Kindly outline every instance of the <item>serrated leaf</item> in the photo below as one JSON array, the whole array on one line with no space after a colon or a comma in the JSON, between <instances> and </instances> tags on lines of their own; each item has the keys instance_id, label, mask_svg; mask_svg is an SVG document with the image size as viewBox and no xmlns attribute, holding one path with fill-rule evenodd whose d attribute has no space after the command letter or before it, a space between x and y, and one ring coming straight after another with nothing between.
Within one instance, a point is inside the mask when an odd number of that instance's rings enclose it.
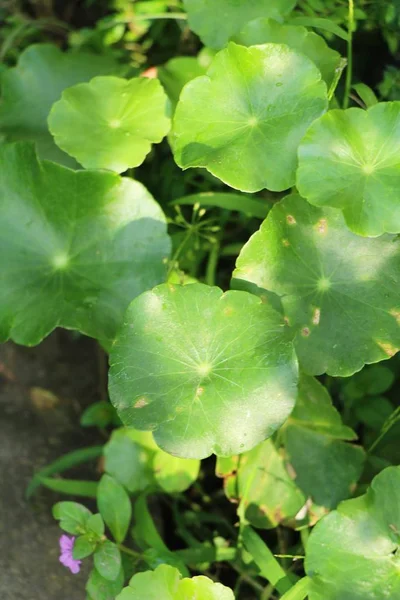
<instances>
[{"instance_id":1,"label":"serrated leaf","mask_svg":"<svg viewBox=\"0 0 400 600\"><path fill-rule=\"evenodd\" d=\"M285 16L289 14L296 4L296 0L218 0L218 18L215 18L215 4L213 0L184 0L184 6L187 12L190 27L201 39L203 43L211 48L219 49L225 46L229 39L241 29L244 23L259 17L268 17L280 20Z\"/></svg>"},{"instance_id":2,"label":"serrated leaf","mask_svg":"<svg viewBox=\"0 0 400 600\"><path fill-rule=\"evenodd\" d=\"M398 191L400 184L400 102L378 103L365 111L358 108L330 111L309 128L299 148L299 168L297 174L297 186L301 195L316 206L331 206L342 210L348 227L357 234L368 236L378 236L385 232L396 233L400 232L400 206L398 202Z\"/></svg>"},{"instance_id":3,"label":"serrated leaf","mask_svg":"<svg viewBox=\"0 0 400 600\"><path fill-rule=\"evenodd\" d=\"M116 579L113 581L108 580L101 576L99 572L94 568L91 572L85 589L93 600L115 600L116 597L122 589L124 584L124 570L121 568Z\"/></svg>"},{"instance_id":4,"label":"serrated leaf","mask_svg":"<svg viewBox=\"0 0 400 600\"><path fill-rule=\"evenodd\" d=\"M147 190L139 183L112 173L72 171L56 164L38 161L31 144L18 143L0 146L0 210L2 217L2 234L0 238L0 253L4 258L0 273L0 340L4 341L10 337L19 344L36 345L57 326L78 330L108 343L112 340L126 308L132 298L165 278L164 258L168 255L169 245L164 215Z\"/></svg>"},{"instance_id":5,"label":"serrated leaf","mask_svg":"<svg viewBox=\"0 0 400 600\"><path fill-rule=\"evenodd\" d=\"M99 483L97 495L97 504L101 515L104 521L111 531L116 541L119 543L123 542L128 530L132 513L132 508L130 499L124 487L113 478L106 474L102 476Z\"/></svg>"},{"instance_id":6,"label":"serrated leaf","mask_svg":"<svg viewBox=\"0 0 400 600\"><path fill-rule=\"evenodd\" d=\"M154 571L148 571L143 573L139 573L133 576L129 584L118 596L116 600L148 600L187 600L197 598L204 600L234 600L233 591L219 583L215 583L207 577L201 576L181 579L179 571L175 568L167 565L161 565Z\"/></svg>"},{"instance_id":7,"label":"serrated leaf","mask_svg":"<svg viewBox=\"0 0 400 600\"><path fill-rule=\"evenodd\" d=\"M255 192L265 188L275 191L285 190L294 184L297 161L297 148L309 125L327 109L327 94L326 87L317 68L307 57L282 44L268 44L247 48L231 43L226 48L217 54L205 76L197 78L187 84L182 91L176 110L170 139L177 164L184 169L191 167L203 167L227 184L234 188L249 192Z\"/></svg>"},{"instance_id":8,"label":"serrated leaf","mask_svg":"<svg viewBox=\"0 0 400 600\"><path fill-rule=\"evenodd\" d=\"M7 70L1 75L2 99L0 106L0 131L8 141L25 140L34 141L40 157L53 160L71 167L77 167L76 162L56 146L48 130L47 119L51 107L59 98L63 90L78 83L88 81L98 75L107 75L118 74L122 68L108 55L99 56L85 52L61 52L57 46L46 44L33 44L21 53L17 66Z\"/></svg>"},{"instance_id":9,"label":"serrated leaf","mask_svg":"<svg viewBox=\"0 0 400 600\"><path fill-rule=\"evenodd\" d=\"M333 406L327 390L314 378L302 375L300 379L298 396L295 407L285 426L284 439L287 457L295 474L294 483L318 505L331 509L336 507L339 502L351 496L363 470L365 459L365 454L362 448L348 443L344 440L352 440L357 436L350 428L343 425L339 414Z\"/></svg>"},{"instance_id":10,"label":"serrated leaf","mask_svg":"<svg viewBox=\"0 0 400 600\"><path fill-rule=\"evenodd\" d=\"M167 98L158 80L141 77L128 80L115 77L95 77L88 83L83 83L69 88L64 91L60 100L53 105L48 118L49 129L59 147L73 157L86 168L108 169L119 173L140 165L150 151L152 143L159 143L168 132L170 127L170 121L166 114L166 106Z\"/></svg>"},{"instance_id":11,"label":"serrated leaf","mask_svg":"<svg viewBox=\"0 0 400 600\"><path fill-rule=\"evenodd\" d=\"M85 506L75 502L66 501L64 502L59 502L54 505L52 512L55 519L60 521L59 526L68 533L76 535L82 534L86 532L86 525L88 520L92 514Z\"/></svg>"},{"instance_id":12,"label":"serrated leaf","mask_svg":"<svg viewBox=\"0 0 400 600\"><path fill-rule=\"evenodd\" d=\"M311 534L306 549L305 569L311 580L309 595L310 600L335 600L342 598L348 600L384 600L388 598L395 600L400 597L399 560L398 554L400 523L400 467L388 467L374 479L366 495L341 503L338 508L320 521Z\"/></svg>"},{"instance_id":13,"label":"serrated leaf","mask_svg":"<svg viewBox=\"0 0 400 600\"><path fill-rule=\"evenodd\" d=\"M278 313L251 294L236 291L223 294L219 288L198 284L184 286L162 285L142 295L130 305L111 354L110 389L111 398L123 422L144 430L152 430L155 440L161 448L175 456L186 458L203 458L213 453L224 456L244 452L271 435L285 420L292 410L296 391L297 369L290 337Z\"/></svg>"},{"instance_id":14,"label":"serrated leaf","mask_svg":"<svg viewBox=\"0 0 400 600\"><path fill-rule=\"evenodd\" d=\"M258 45L268 43L285 44L291 48L306 55L317 67L321 73L323 79L329 86L334 78L336 69L338 68L341 58L340 54L336 51L330 48L322 37L315 33L308 31L305 27L282 24L272 19L259 18L247 23L241 31L235 36L234 40L238 43L247 46Z\"/></svg>"},{"instance_id":15,"label":"serrated leaf","mask_svg":"<svg viewBox=\"0 0 400 600\"><path fill-rule=\"evenodd\" d=\"M283 459L271 440L266 440L251 451L240 456L237 467L237 471L228 475L229 487L224 487L229 497L234 489L237 495L236 499L241 502L241 511L248 522L258 528L271 529L294 518L305 503L306 499L300 490L292 480L286 470Z\"/></svg>"},{"instance_id":16,"label":"serrated leaf","mask_svg":"<svg viewBox=\"0 0 400 600\"><path fill-rule=\"evenodd\" d=\"M234 276L234 285L264 294L268 290L280 296L287 320L296 330L295 345L301 366L306 373L317 375L325 372L338 376L348 376L361 369L364 364L377 362L393 356L400 349L400 242L392 236L386 235L376 239L359 237L348 230L340 211L330 208L315 208L297 195L287 197L273 208L259 230L244 247L238 259Z\"/></svg>"},{"instance_id":17,"label":"serrated leaf","mask_svg":"<svg viewBox=\"0 0 400 600\"><path fill-rule=\"evenodd\" d=\"M94 566L102 577L111 581L115 581L117 578L121 568L121 554L116 544L108 540L104 540L97 548L94 554Z\"/></svg>"}]
</instances>

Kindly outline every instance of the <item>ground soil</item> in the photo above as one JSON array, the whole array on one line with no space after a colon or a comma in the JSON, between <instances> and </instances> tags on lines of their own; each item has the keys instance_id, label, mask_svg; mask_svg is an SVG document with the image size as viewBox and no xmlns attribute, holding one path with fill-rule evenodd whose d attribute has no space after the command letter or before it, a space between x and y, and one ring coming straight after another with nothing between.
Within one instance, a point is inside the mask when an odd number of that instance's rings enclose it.
<instances>
[{"instance_id":1,"label":"ground soil","mask_svg":"<svg viewBox=\"0 0 400 600\"><path fill-rule=\"evenodd\" d=\"M74 576L58 562L58 542L60 530L51 515L51 507L60 497L52 492L42 489L28 502L25 498L25 490L34 472L70 450L100 443L97 433L79 427L79 417L84 407L100 398L98 350L94 341L63 331L56 331L39 346L34 348L22 348L11 343L0 345L0 600L85 600L84 585L87 574L86 568L78 575ZM87 466L86 476L93 475L92 466Z\"/></svg>"}]
</instances>

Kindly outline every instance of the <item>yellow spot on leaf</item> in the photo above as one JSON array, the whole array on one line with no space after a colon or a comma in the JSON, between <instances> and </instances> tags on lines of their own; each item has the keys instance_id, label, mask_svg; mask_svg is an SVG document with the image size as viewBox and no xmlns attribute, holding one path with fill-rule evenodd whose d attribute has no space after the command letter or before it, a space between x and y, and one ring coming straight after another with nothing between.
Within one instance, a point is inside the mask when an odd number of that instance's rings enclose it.
<instances>
[{"instance_id":1,"label":"yellow spot on leaf","mask_svg":"<svg viewBox=\"0 0 400 600\"><path fill-rule=\"evenodd\" d=\"M325 218L323 218L319 220L316 225L316 228L319 233L324 234L327 232L327 219Z\"/></svg>"},{"instance_id":2,"label":"yellow spot on leaf","mask_svg":"<svg viewBox=\"0 0 400 600\"><path fill-rule=\"evenodd\" d=\"M283 239L282 242L282 244L286 247L290 246L290 242L286 239Z\"/></svg>"},{"instance_id":3,"label":"yellow spot on leaf","mask_svg":"<svg viewBox=\"0 0 400 600\"><path fill-rule=\"evenodd\" d=\"M287 215L286 218L286 220L289 225L293 225L297 223L296 220L293 215Z\"/></svg>"},{"instance_id":4,"label":"yellow spot on leaf","mask_svg":"<svg viewBox=\"0 0 400 600\"><path fill-rule=\"evenodd\" d=\"M310 329L308 327L304 327L301 331L301 333L304 337L308 337L310 334Z\"/></svg>"},{"instance_id":5,"label":"yellow spot on leaf","mask_svg":"<svg viewBox=\"0 0 400 600\"><path fill-rule=\"evenodd\" d=\"M392 309L391 311L390 309L390 314L394 317L399 325L400 325L400 309Z\"/></svg>"},{"instance_id":6,"label":"yellow spot on leaf","mask_svg":"<svg viewBox=\"0 0 400 600\"><path fill-rule=\"evenodd\" d=\"M145 397L140 397L134 404L134 408L140 408L138 409L145 407L149 402L147 398Z\"/></svg>"},{"instance_id":7,"label":"yellow spot on leaf","mask_svg":"<svg viewBox=\"0 0 400 600\"><path fill-rule=\"evenodd\" d=\"M320 321L320 317L321 313L320 308L315 308L314 312L313 313L312 322L314 325L318 325Z\"/></svg>"},{"instance_id":8,"label":"yellow spot on leaf","mask_svg":"<svg viewBox=\"0 0 400 600\"><path fill-rule=\"evenodd\" d=\"M383 342L376 340L376 342L379 346L385 353L387 356L391 357L395 355L399 350L400 349L387 342Z\"/></svg>"}]
</instances>

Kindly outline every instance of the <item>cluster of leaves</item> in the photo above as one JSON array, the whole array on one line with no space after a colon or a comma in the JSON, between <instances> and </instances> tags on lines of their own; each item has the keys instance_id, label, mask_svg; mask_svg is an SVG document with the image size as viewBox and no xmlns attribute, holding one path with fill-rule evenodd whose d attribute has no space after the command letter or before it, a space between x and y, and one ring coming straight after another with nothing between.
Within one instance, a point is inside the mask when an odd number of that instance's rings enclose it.
<instances>
[{"instance_id":1,"label":"cluster of leaves","mask_svg":"<svg viewBox=\"0 0 400 600\"><path fill-rule=\"evenodd\" d=\"M82 417L82 426L115 427L106 445L73 452L34 476L28 494L42 484L58 492L97 499L97 514L77 502L59 502L53 509L63 531L76 536L73 557L77 561L93 555L93 567L87 585L88 600L137 600L144 598L231 600L245 586L264 598L327 600L400 598L398 574L400 458L393 449L400 414L390 390L398 373L397 354L400 348L400 212L397 198L400 187L400 101L380 102L366 84L352 86L351 55L355 20L363 18L349 2L347 30L339 20L309 14L325 8L317 1L273 0L219 1L217 21L210 0L183 0L183 4L163 2L122 3L93 29L72 36L68 52L50 44L31 44L2 76L0 165L1 251L5 258L0 271L0 339L33 346L59 326L94 337L110 355L109 401L91 406ZM173 57L146 78L137 72L143 56L137 47L130 63L121 61L121 49L103 53L105 47L146 39L153 20L184 20L205 46L196 56ZM239 522L237 529L219 508L220 496L204 491L199 461L216 454L216 469ZM183 548L175 549L160 536L150 506L155 496L165 498ZM103 474L99 483L53 477L73 466L102 455ZM324 38L309 27L347 41L349 64L342 103L337 89L345 60ZM229 563L236 573L235 590L214 581L218 563ZM273 554L266 543L277 530L282 556ZM351 97L362 107L347 108ZM129 37L125 28L130 19L134 25ZM195 501L183 492L195 488ZM390 359L389 367L371 364ZM190 570L208 574L190 578ZM281 544L282 530L290 542Z\"/></svg>"}]
</instances>

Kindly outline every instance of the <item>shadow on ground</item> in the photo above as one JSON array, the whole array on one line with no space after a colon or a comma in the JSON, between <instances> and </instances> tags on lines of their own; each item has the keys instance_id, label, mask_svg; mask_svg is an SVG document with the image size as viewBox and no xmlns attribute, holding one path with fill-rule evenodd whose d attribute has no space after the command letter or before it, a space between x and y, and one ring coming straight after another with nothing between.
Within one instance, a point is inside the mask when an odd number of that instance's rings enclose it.
<instances>
[{"instance_id":1,"label":"shadow on ground","mask_svg":"<svg viewBox=\"0 0 400 600\"><path fill-rule=\"evenodd\" d=\"M97 351L94 341L63 331L56 331L39 346L34 348L23 348L10 343L0 346L0 596L1 600L85 600L84 588L86 571L74 576L58 562L58 541L60 530L51 515L51 505L61 497L42 488L29 502L25 499L25 490L34 472L68 451L100 443L98 437L90 431L79 428L79 417L84 407L100 398ZM93 471L88 471L82 476L93 477Z\"/></svg>"}]
</instances>

